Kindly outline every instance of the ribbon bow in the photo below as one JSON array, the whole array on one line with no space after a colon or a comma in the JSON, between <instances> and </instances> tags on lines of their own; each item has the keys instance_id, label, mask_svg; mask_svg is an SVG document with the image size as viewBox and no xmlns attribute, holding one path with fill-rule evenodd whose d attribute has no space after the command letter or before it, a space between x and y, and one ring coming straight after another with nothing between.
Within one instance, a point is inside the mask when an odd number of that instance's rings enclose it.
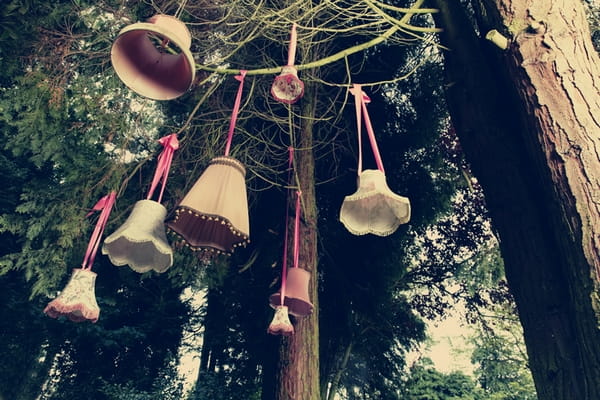
<instances>
[{"instance_id":1,"label":"ribbon bow","mask_svg":"<svg viewBox=\"0 0 600 400\"><path fill-rule=\"evenodd\" d=\"M158 162L148 195L147 199L151 198L162 177L162 184L161 191L159 195L158 202L161 203L173 156L174 152L179 148L179 143L177 138L177 134L174 133L163 137L157 141L164 147L158 158Z\"/></svg>"}]
</instances>

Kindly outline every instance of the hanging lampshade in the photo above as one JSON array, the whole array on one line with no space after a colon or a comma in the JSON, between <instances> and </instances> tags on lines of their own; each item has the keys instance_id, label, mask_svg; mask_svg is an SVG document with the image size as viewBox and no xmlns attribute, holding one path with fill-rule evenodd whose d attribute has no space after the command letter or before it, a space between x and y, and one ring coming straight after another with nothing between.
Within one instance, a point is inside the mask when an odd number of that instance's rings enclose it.
<instances>
[{"instance_id":1,"label":"hanging lampshade","mask_svg":"<svg viewBox=\"0 0 600 400\"><path fill-rule=\"evenodd\" d=\"M312 313L313 309L313 305L310 301L309 290L308 292L311 273L305 269L297 267L292 267L287 270L286 286L283 304L288 307L289 314L299 317L306 316ZM277 292L270 296L269 301L271 307L275 309L282 305L281 298L281 293Z\"/></svg>"},{"instance_id":2,"label":"hanging lampshade","mask_svg":"<svg viewBox=\"0 0 600 400\"><path fill-rule=\"evenodd\" d=\"M249 241L249 220L245 178L245 168L241 162L229 156L221 156L212 159L207 168L177 207L173 219L167 222L168 229L177 235L193 250L206 250L219 253L232 253L236 247L246 245Z\"/></svg>"},{"instance_id":3,"label":"hanging lampshade","mask_svg":"<svg viewBox=\"0 0 600 400\"><path fill-rule=\"evenodd\" d=\"M275 313L273 319L270 324L267 331L269 334L278 335L289 336L293 334L294 330L293 326L290 321L288 313L288 307L279 305L275 309Z\"/></svg>"},{"instance_id":4,"label":"hanging lampshade","mask_svg":"<svg viewBox=\"0 0 600 400\"><path fill-rule=\"evenodd\" d=\"M135 205L127 220L113 233L105 239L102 249L102 253L108 256L113 264L119 266L128 265L136 272L143 273L152 270L161 273L166 271L173 264L173 255L172 250L167 240L164 224L164 220L167 212L164 206L154 200L139 200Z\"/></svg>"},{"instance_id":5,"label":"hanging lampshade","mask_svg":"<svg viewBox=\"0 0 600 400\"><path fill-rule=\"evenodd\" d=\"M297 69L293 66L283 66L280 74L275 78L271 88L271 93L276 100L283 103L292 104L299 100L304 95L304 84L298 77Z\"/></svg>"},{"instance_id":6,"label":"hanging lampshade","mask_svg":"<svg viewBox=\"0 0 600 400\"><path fill-rule=\"evenodd\" d=\"M280 74L275 78L271 88L271 93L275 100L283 103L292 104L299 100L304 95L304 83L299 79L297 70L294 66L297 43L297 37L296 24L294 23L291 28L290 41L288 52L288 58L287 65L283 66Z\"/></svg>"},{"instance_id":7,"label":"hanging lampshade","mask_svg":"<svg viewBox=\"0 0 600 400\"><path fill-rule=\"evenodd\" d=\"M387 184L385 174L380 170L363 170L358 177L358 190L353 194L344 198L340 213L340 220L349 231L356 235L362 235L370 233L380 236L386 236L391 234L397 229L399 225L408 222L410 218L410 203L408 198L400 196L392 192Z\"/></svg>"},{"instance_id":8,"label":"hanging lampshade","mask_svg":"<svg viewBox=\"0 0 600 400\"><path fill-rule=\"evenodd\" d=\"M61 293L45 307L44 313L53 318L57 318L63 316L74 322L78 322L87 321L96 322L99 317L100 310L95 297L95 286L96 274L89 269L77 268L73 272L69 282Z\"/></svg>"},{"instance_id":9,"label":"hanging lampshade","mask_svg":"<svg viewBox=\"0 0 600 400\"><path fill-rule=\"evenodd\" d=\"M173 16L160 14L152 17L146 22L129 25L122 29L113 44L111 51L111 61L117 75L130 89L143 96L157 100L169 100L180 96L188 90L195 78L195 63L190 49L191 43L191 35L185 24Z\"/></svg>"}]
</instances>

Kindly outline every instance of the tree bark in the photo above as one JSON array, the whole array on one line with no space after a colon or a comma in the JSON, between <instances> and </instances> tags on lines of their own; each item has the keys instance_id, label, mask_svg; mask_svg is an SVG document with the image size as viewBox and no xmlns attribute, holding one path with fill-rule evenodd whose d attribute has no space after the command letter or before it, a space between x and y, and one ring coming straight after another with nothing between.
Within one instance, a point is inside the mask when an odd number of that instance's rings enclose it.
<instances>
[{"instance_id":1,"label":"tree bark","mask_svg":"<svg viewBox=\"0 0 600 400\"><path fill-rule=\"evenodd\" d=\"M471 22L458 1L434 0L441 13L435 17L438 25L444 29L440 39L450 50L444 53L447 78L447 98L452 120L466 155L485 192L488 208L499 237L508 281L517 304L528 350L531 368L540 399L600 399L600 333L597 326L598 302L598 274L600 262L600 62L592 44L583 9L578 1L487 0L476 19L482 36L494 27L511 40L508 49L504 51L476 35Z\"/></svg>"},{"instance_id":2,"label":"tree bark","mask_svg":"<svg viewBox=\"0 0 600 400\"><path fill-rule=\"evenodd\" d=\"M309 296L315 310L308 316L294 319L293 323L295 332L291 337L283 337L279 354L277 400L320 400L319 383L319 328L317 262L317 210L316 206L313 143L313 134L316 98L316 93L314 89L308 88L302 100L302 123L295 151L295 171L302 195L302 214L300 228L299 257L299 267L311 271L311 278L309 286Z\"/></svg>"}]
</instances>

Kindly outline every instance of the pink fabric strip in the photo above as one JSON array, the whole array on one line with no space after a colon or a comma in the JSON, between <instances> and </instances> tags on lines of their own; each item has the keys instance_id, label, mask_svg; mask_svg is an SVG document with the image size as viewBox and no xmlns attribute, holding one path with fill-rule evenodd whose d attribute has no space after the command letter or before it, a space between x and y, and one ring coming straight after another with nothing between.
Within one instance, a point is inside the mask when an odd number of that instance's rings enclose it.
<instances>
[{"instance_id":1,"label":"pink fabric strip","mask_svg":"<svg viewBox=\"0 0 600 400\"><path fill-rule=\"evenodd\" d=\"M362 127L363 111L364 113L364 119L371 146L378 169L385 174L383 164L373 130L366 106L366 104L370 102L370 99L362 89L361 84L353 84L353 87L348 90L355 96L355 108L357 123L358 145L359 154L358 155L358 174L360 175L362 171Z\"/></svg>"},{"instance_id":2,"label":"pink fabric strip","mask_svg":"<svg viewBox=\"0 0 600 400\"><path fill-rule=\"evenodd\" d=\"M284 227L285 232L284 237L284 247L282 267L282 277L280 293L280 305L284 305L284 299L286 290L287 272L287 262L288 252L289 236L287 226L288 221L289 217L289 206L288 202L289 198L289 190L288 188L286 198L286 211ZM288 170L288 177L287 179L288 185L291 185L292 168L293 164L294 152L293 146L288 148L289 153Z\"/></svg>"},{"instance_id":3,"label":"pink fabric strip","mask_svg":"<svg viewBox=\"0 0 600 400\"><path fill-rule=\"evenodd\" d=\"M362 103L362 109L364 113L364 118L370 142L377 166L380 171L385 175L383 164L378 147L375 136L367 109L365 100Z\"/></svg>"},{"instance_id":4,"label":"pink fabric strip","mask_svg":"<svg viewBox=\"0 0 600 400\"><path fill-rule=\"evenodd\" d=\"M299 242L300 230L299 228L301 204L300 200L301 196L301 191L299 190L295 193L297 194L296 203L295 225L294 232L294 262L293 267L298 269L299 259Z\"/></svg>"},{"instance_id":5,"label":"pink fabric strip","mask_svg":"<svg viewBox=\"0 0 600 400\"><path fill-rule=\"evenodd\" d=\"M296 27L297 27L296 23L293 23L291 30L290 39L290 43L288 53L288 57L287 66L293 66L295 61L295 56L297 45L297 32Z\"/></svg>"},{"instance_id":6,"label":"pink fabric strip","mask_svg":"<svg viewBox=\"0 0 600 400\"><path fill-rule=\"evenodd\" d=\"M87 215L87 216L91 215L94 211L101 211L101 212L89 242L82 265L83 269L91 270L101 239L105 226L107 222L116 198L116 192L112 191L97 202L93 208Z\"/></svg>"},{"instance_id":7,"label":"pink fabric strip","mask_svg":"<svg viewBox=\"0 0 600 400\"><path fill-rule=\"evenodd\" d=\"M162 177L162 185L158 200L158 203L161 203L172 160L174 152L179 148L179 144L176 133L162 137L158 141L163 147L162 151L159 155L157 161L157 166L155 172L147 198L147 199L151 199L158 184Z\"/></svg>"},{"instance_id":8,"label":"pink fabric strip","mask_svg":"<svg viewBox=\"0 0 600 400\"><path fill-rule=\"evenodd\" d=\"M358 175L360 175L362 171L362 108L361 106L362 102L362 90L360 84L353 84L353 87L348 90L355 96L355 109L357 124L358 146Z\"/></svg>"},{"instance_id":9,"label":"pink fabric strip","mask_svg":"<svg viewBox=\"0 0 600 400\"><path fill-rule=\"evenodd\" d=\"M247 72L246 70L241 70L239 75L236 75L234 78L240 82L235 101L229 128L228 134L225 151L225 156L229 155L231 145L234 131L241 102L241 99L244 82L244 78Z\"/></svg>"}]
</instances>

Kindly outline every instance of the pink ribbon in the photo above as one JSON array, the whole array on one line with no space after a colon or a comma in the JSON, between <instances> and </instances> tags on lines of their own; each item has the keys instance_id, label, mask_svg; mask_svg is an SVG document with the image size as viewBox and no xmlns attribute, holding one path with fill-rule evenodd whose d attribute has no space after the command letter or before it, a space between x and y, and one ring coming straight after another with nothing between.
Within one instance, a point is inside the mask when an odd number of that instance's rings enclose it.
<instances>
[{"instance_id":1,"label":"pink ribbon","mask_svg":"<svg viewBox=\"0 0 600 400\"><path fill-rule=\"evenodd\" d=\"M362 172L362 116L364 112L364 120L371 146L378 169L385 174L383 164L369 116L367 109L366 104L370 102L370 99L362 89L361 84L353 84L353 87L348 90L355 96L355 107L357 123L358 141L359 148L358 169L358 175Z\"/></svg>"},{"instance_id":2,"label":"pink ribbon","mask_svg":"<svg viewBox=\"0 0 600 400\"><path fill-rule=\"evenodd\" d=\"M174 152L179 148L179 143L177 138L177 134L168 135L161 138L157 141L164 147L162 151L159 155L157 161L157 166L155 172L147 198L147 199L151 199L158 184L162 177L162 185L158 200L158 203L161 203L173 156Z\"/></svg>"},{"instance_id":3,"label":"pink ribbon","mask_svg":"<svg viewBox=\"0 0 600 400\"><path fill-rule=\"evenodd\" d=\"M109 194L101 198L87 215L89 217L95 211L101 211L101 212L89 242L82 265L82 269L91 270L103 232L116 199L116 192L112 190Z\"/></svg>"},{"instance_id":4,"label":"pink ribbon","mask_svg":"<svg viewBox=\"0 0 600 400\"><path fill-rule=\"evenodd\" d=\"M244 82L244 78L247 72L246 70L241 70L239 75L236 75L234 78L240 82L237 93L230 123L229 128L225 151L225 156L229 155L231 145L234 131L241 102L241 99Z\"/></svg>"},{"instance_id":5,"label":"pink ribbon","mask_svg":"<svg viewBox=\"0 0 600 400\"><path fill-rule=\"evenodd\" d=\"M296 193L296 208L294 234L294 262L293 267L298 269L299 265L299 242L300 230L299 228L301 204L300 200L302 192L299 189Z\"/></svg>"},{"instance_id":6,"label":"pink ribbon","mask_svg":"<svg viewBox=\"0 0 600 400\"><path fill-rule=\"evenodd\" d=\"M286 213L284 227L285 231L284 238L284 247L282 267L282 279L280 293L280 303L283 307L286 288L287 274L287 263L288 249L289 237L288 233L287 224L289 217L289 209L287 201L286 201ZM288 148L289 153L288 170L288 185L291 185L292 168L293 164L294 152L293 146ZM289 188L288 190L288 196L286 196L286 200L289 195Z\"/></svg>"},{"instance_id":7,"label":"pink ribbon","mask_svg":"<svg viewBox=\"0 0 600 400\"><path fill-rule=\"evenodd\" d=\"M293 66L295 61L295 56L297 45L297 34L296 27L297 27L296 23L293 23L291 30L290 39L290 43L288 53L288 57L287 66Z\"/></svg>"}]
</instances>

